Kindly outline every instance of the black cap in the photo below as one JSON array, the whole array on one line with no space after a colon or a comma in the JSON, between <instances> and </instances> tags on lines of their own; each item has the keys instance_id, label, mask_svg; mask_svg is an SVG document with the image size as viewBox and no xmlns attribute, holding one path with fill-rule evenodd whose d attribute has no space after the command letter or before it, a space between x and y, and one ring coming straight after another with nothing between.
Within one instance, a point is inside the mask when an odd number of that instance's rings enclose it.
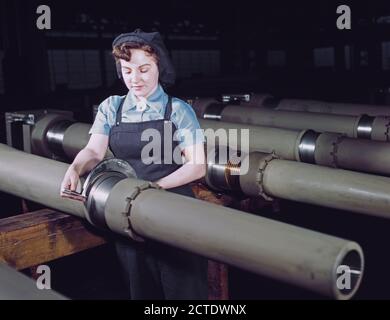
<instances>
[{"instance_id":1,"label":"black cap","mask_svg":"<svg viewBox=\"0 0 390 320\"><path fill-rule=\"evenodd\" d=\"M160 32L145 32L140 29L136 29L134 32L121 34L115 38L112 45L113 47L121 45L125 43L132 42L140 43L148 45L153 48L156 52L159 58L159 79L162 85L167 86L173 85L175 82L176 74L167 49L164 44ZM119 78L123 78L122 77L120 66L117 65L117 71Z\"/></svg>"}]
</instances>

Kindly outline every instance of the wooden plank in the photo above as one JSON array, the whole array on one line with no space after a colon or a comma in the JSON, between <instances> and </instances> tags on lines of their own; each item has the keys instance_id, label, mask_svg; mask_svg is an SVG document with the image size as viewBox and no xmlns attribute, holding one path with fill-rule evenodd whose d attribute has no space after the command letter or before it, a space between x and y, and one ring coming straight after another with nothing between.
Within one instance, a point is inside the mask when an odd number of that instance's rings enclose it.
<instances>
[{"instance_id":1,"label":"wooden plank","mask_svg":"<svg viewBox=\"0 0 390 320\"><path fill-rule=\"evenodd\" d=\"M50 209L45 209L10 217L0 220L0 261L6 263L16 269L23 269L45 263L52 260L69 255L104 244L106 242L104 238L97 234L90 228L86 228L87 223L76 217L72 216Z\"/></svg>"},{"instance_id":2,"label":"wooden plank","mask_svg":"<svg viewBox=\"0 0 390 320\"><path fill-rule=\"evenodd\" d=\"M229 300L228 281L228 266L225 264L211 260L208 260L208 300ZM192 189L197 199L203 200L209 202L220 205L224 205L226 206L232 203L232 198L226 196L215 194L202 184L193 184Z\"/></svg>"},{"instance_id":3,"label":"wooden plank","mask_svg":"<svg viewBox=\"0 0 390 320\"><path fill-rule=\"evenodd\" d=\"M228 265L210 260L208 262L208 300L229 300L228 279Z\"/></svg>"},{"instance_id":4,"label":"wooden plank","mask_svg":"<svg viewBox=\"0 0 390 320\"><path fill-rule=\"evenodd\" d=\"M225 206L229 206L233 204L235 201L235 199L229 196L224 194L220 194L213 192L205 186L201 184L193 184L191 186L196 198L202 200L212 203Z\"/></svg>"}]
</instances>

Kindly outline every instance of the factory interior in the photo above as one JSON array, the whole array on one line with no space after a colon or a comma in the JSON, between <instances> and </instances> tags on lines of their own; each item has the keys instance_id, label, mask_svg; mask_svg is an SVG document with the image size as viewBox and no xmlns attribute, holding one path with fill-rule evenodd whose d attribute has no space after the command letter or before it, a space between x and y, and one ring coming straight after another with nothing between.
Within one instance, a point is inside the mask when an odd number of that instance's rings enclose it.
<instances>
[{"instance_id":1,"label":"factory interior","mask_svg":"<svg viewBox=\"0 0 390 320\"><path fill-rule=\"evenodd\" d=\"M0 299L128 300L128 293L114 245L118 237L132 243L152 240L207 258L208 300L390 300L390 257L384 251L390 240L390 1L238 1L144 1L116 0L110 1L0 0ZM176 73L176 82L164 91L190 105L202 130L232 132L238 135L206 136L204 147L207 159L205 176L190 183L195 200L160 188L153 183L136 178L128 161L109 155L82 178L82 201L60 197L61 182L69 165L88 142L90 129L103 101L112 96L126 96L129 90L118 76L112 49L113 40L120 34L138 29L161 34ZM50 291L36 286L42 274L42 265L50 270ZM235 154L239 161L223 161L222 150Z\"/></svg>"}]
</instances>

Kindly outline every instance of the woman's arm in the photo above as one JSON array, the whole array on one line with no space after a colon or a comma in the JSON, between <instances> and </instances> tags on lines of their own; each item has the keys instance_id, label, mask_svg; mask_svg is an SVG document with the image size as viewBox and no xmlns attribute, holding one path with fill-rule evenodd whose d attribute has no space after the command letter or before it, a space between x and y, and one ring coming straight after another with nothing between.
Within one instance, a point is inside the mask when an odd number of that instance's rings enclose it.
<instances>
[{"instance_id":1,"label":"woman's arm","mask_svg":"<svg viewBox=\"0 0 390 320\"><path fill-rule=\"evenodd\" d=\"M67 171L61 184L61 195L66 197L66 195L62 193L62 189L69 189L75 191L79 181L79 177L92 169L98 163L103 160L107 150L108 146L108 136L103 134L92 134L86 147L83 148L77 155L72 163L69 167Z\"/></svg>"},{"instance_id":2,"label":"woman's arm","mask_svg":"<svg viewBox=\"0 0 390 320\"><path fill-rule=\"evenodd\" d=\"M183 152L186 160L185 164L181 167L172 173L167 176L162 178L155 182L159 185L164 189L174 188L188 183L204 177L206 173L206 164L205 159L204 144L197 144L185 148Z\"/></svg>"}]
</instances>

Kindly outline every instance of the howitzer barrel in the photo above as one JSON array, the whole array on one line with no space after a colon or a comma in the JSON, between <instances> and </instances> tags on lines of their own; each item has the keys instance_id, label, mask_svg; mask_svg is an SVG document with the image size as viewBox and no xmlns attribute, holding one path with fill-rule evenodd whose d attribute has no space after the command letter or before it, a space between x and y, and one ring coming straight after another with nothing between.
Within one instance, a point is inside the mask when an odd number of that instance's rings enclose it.
<instances>
[{"instance_id":1,"label":"howitzer barrel","mask_svg":"<svg viewBox=\"0 0 390 320\"><path fill-rule=\"evenodd\" d=\"M218 143L234 149L242 149L242 141L249 151L257 151L267 153L273 153L284 159L316 164L333 167L380 174L390 175L390 149L386 142L349 138L341 134L311 132L310 130L296 130L267 127L203 119L199 119L200 126L205 132L208 146L212 147L216 141L215 137L218 137ZM89 130L91 125L84 123L74 123L58 117L58 123L52 122L48 128L46 119L37 123L37 128L33 128L33 137L36 129L40 132L46 132L46 136L40 136L41 140L35 139L37 154L49 157L53 154L57 156L65 155L66 159L73 159L80 150L85 147L89 139ZM108 150L107 156L113 156ZM218 129L223 129L220 135ZM234 134L229 134L232 129ZM245 130L248 134L244 136Z\"/></svg>"},{"instance_id":2,"label":"howitzer barrel","mask_svg":"<svg viewBox=\"0 0 390 320\"><path fill-rule=\"evenodd\" d=\"M241 101L240 105L257 108L264 108L272 110L299 111L305 112L322 113L359 116L365 114L371 116L390 116L390 106L386 105L357 104L353 103L348 103L330 102L317 100L303 99L295 99L277 98L267 94L250 94L250 101ZM214 104L218 104L221 102L212 98L198 98L193 101L194 109L200 113L203 113L207 107L207 104L213 103Z\"/></svg>"},{"instance_id":3,"label":"howitzer barrel","mask_svg":"<svg viewBox=\"0 0 390 320\"><path fill-rule=\"evenodd\" d=\"M85 216L93 224L136 239L149 238L257 273L294 284L338 299L348 299L352 297L360 284L363 267L363 256L360 246L353 242L242 212L158 189L151 184L134 178L121 176L121 172L109 170L87 178L89 182L86 205L88 209ZM67 164L18 151L7 146L0 144L0 190L6 192L82 217L80 208L81 202L59 198L60 184ZM347 268L351 278L351 287L347 288L338 286L339 266Z\"/></svg>"},{"instance_id":4,"label":"howitzer barrel","mask_svg":"<svg viewBox=\"0 0 390 320\"><path fill-rule=\"evenodd\" d=\"M358 138L382 141L390 141L390 134L389 130L390 124L390 116L378 116L374 117L366 115L358 115L360 116L318 113L286 111L282 110L273 110L265 108L259 108L241 105L234 105L215 103L209 100L205 100L196 102L194 107L199 118L263 126L300 130L310 129L319 132L325 132L340 133L352 138Z\"/></svg>"},{"instance_id":5,"label":"howitzer barrel","mask_svg":"<svg viewBox=\"0 0 390 320\"><path fill-rule=\"evenodd\" d=\"M255 98L251 104L251 106L264 107L271 108L275 110L300 111L318 113L340 114L349 115L354 115L356 116L366 114L372 116L378 116L383 115L390 116L390 106L382 105L357 104L349 103L343 103L319 101L315 100L293 99L280 99L270 98L267 100L263 100L262 103L257 103Z\"/></svg>"},{"instance_id":6,"label":"howitzer barrel","mask_svg":"<svg viewBox=\"0 0 390 320\"><path fill-rule=\"evenodd\" d=\"M390 150L388 142L350 138L344 135L335 133L317 133L311 130L296 130L267 127L202 119L199 119L200 125L205 130L206 138L208 138L207 130L212 128L211 139L207 139L207 143L210 148L215 141L214 136L218 136L219 144L225 145L234 149L242 149L242 143L246 143L245 148L252 152L257 151L265 153L275 153L279 157L286 160L292 160L332 167L385 175L390 176ZM217 135L219 129L223 129L226 133ZM229 135L229 130L235 130L233 134ZM247 131L247 135L243 137L245 128Z\"/></svg>"},{"instance_id":7,"label":"howitzer barrel","mask_svg":"<svg viewBox=\"0 0 390 320\"><path fill-rule=\"evenodd\" d=\"M207 177L209 185L216 189L229 190L238 189L247 195L269 197L274 197L356 212L390 219L390 178L343 170L324 167L292 161L278 159L273 155L255 152L250 154L242 160L240 168L230 168L228 164L212 163L208 162L208 173ZM233 173L241 170L241 175Z\"/></svg>"}]
</instances>

